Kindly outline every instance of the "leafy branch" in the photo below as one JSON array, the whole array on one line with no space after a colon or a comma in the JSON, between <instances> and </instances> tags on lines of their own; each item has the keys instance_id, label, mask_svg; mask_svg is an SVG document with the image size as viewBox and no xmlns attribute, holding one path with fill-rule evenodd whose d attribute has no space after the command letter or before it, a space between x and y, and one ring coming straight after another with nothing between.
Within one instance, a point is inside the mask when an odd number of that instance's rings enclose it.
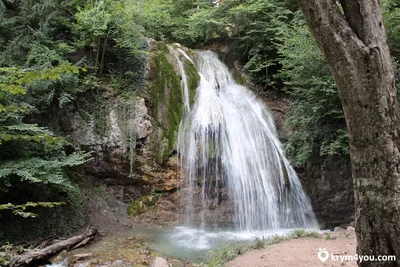
<instances>
[{"instance_id":1,"label":"leafy branch","mask_svg":"<svg viewBox=\"0 0 400 267\"><path fill-rule=\"evenodd\" d=\"M12 210L12 213L19 216L26 218L32 217L33 218L37 217L38 215L32 212L26 211L27 208L43 207L48 208L53 208L57 206L60 206L66 204L63 202L26 202L28 203L16 205L11 203L5 204L0 204L0 211L5 210Z\"/></svg>"}]
</instances>

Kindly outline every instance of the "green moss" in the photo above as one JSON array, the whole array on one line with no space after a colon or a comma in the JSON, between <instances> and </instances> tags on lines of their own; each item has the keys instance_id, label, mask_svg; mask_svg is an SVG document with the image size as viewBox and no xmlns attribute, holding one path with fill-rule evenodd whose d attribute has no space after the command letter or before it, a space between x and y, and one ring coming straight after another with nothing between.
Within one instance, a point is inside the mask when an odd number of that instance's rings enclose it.
<instances>
[{"instance_id":1,"label":"green moss","mask_svg":"<svg viewBox=\"0 0 400 267\"><path fill-rule=\"evenodd\" d=\"M150 196L145 196L143 197L139 200L135 200L131 202L127 209L127 213L131 216L136 216L142 214L148 210L153 209L156 207L156 204L158 200L158 198L157 196L149 195Z\"/></svg>"},{"instance_id":2,"label":"green moss","mask_svg":"<svg viewBox=\"0 0 400 267\"><path fill-rule=\"evenodd\" d=\"M167 44L166 43L161 41L157 41L156 43L158 52L161 52L165 54L169 54L170 52L170 51Z\"/></svg>"},{"instance_id":3,"label":"green moss","mask_svg":"<svg viewBox=\"0 0 400 267\"><path fill-rule=\"evenodd\" d=\"M159 143L163 143L162 140L167 139L166 144L161 148L156 148L157 158L160 163L165 161L172 152L174 148L176 134L183 114L182 103L182 99L183 99L180 82L180 78L176 73L173 67L169 62L166 54L169 53L168 46L159 44L159 49L154 58L154 65L156 76L152 83L150 84L150 88L153 95L153 116L156 120L159 126L161 126L163 133L160 137Z\"/></svg>"},{"instance_id":4,"label":"green moss","mask_svg":"<svg viewBox=\"0 0 400 267\"><path fill-rule=\"evenodd\" d=\"M190 106L193 106L194 102L195 102L195 98L197 90L200 80L200 75L199 75L197 70L193 64L192 64L187 60L185 60L185 64L184 66L186 74L188 79L189 95Z\"/></svg>"},{"instance_id":5,"label":"green moss","mask_svg":"<svg viewBox=\"0 0 400 267\"><path fill-rule=\"evenodd\" d=\"M159 136L158 144L155 148L157 161L161 163L165 162L174 150L177 133L179 129L179 125L183 115L183 98L181 84L181 78L176 72L173 65L169 62L168 57L170 53L168 46L162 42L157 42L157 50L153 57L153 67L155 74L154 80L149 84L149 88L152 93L153 105L152 109L153 116L162 132ZM195 67L189 61L185 59L184 66L188 79L190 104L193 105L195 98L196 92L200 79L200 77Z\"/></svg>"},{"instance_id":6,"label":"green moss","mask_svg":"<svg viewBox=\"0 0 400 267\"><path fill-rule=\"evenodd\" d=\"M248 85L241 72L234 68L231 68L231 72L235 81L239 84L243 86L248 86Z\"/></svg>"}]
</instances>

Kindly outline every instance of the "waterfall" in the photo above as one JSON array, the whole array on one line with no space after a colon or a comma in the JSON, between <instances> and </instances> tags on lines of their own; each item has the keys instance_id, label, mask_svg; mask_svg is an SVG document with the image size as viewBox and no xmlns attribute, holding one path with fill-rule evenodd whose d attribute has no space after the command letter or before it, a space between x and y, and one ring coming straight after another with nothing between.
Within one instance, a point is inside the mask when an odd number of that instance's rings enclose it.
<instances>
[{"instance_id":1,"label":"waterfall","mask_svg":"<svg viewBox=\"0 0 400 267\"><path fill-rule=\"evenodd\" d=\"M185 225L192 227L206 227L221 223L216 221L221 212L225 217L219 221L226 221L227 216L237 230L255 231L260 230L318 227L310 202L302 188L299 179L283 153L282 146L278 138L272 114L264 104L257 100L256 96L247 88L236 83L228 69L213 52L206 51L198 53L197 68L201 78L194 105L188 108L179 128L178 141L178 150L182 172L185 178L183 189L185 208ZM188 105L187 83L183 79L185 104ZM178 50L174 54L182 52ZM185 54L185 58L191 59Z\"/></svg>"}]
</instances>

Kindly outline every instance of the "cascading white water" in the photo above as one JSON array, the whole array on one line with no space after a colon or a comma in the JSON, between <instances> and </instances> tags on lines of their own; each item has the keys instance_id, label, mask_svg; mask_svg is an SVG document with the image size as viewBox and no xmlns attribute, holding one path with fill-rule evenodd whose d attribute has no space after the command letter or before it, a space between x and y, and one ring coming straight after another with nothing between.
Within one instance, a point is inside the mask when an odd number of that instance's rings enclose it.
<instances>
[{"instance_id":1,"label":"cascading white water","mask_svg":"<svg viewBox=\"0 0 400 267\"><path fill-rule=\"evenodd\" d=\"M185 209L185 222L187 226L199 226L203 227L214 224L216 211L223 201L231 208L232 220L237 229L249 231L262 230L317 227L317 223L309 201L304 192L295 172L283 154L281 144L278 138L273 118L265 105L261 103L249 89L236 83L228 69L211 51L199 52L197 66L201 79L197 92L195 103L191 111L189 108L179 128L178 147L182 171L186 180ZM186 98L185 105L190 102Z\"/></svg>"},{"instance_id":2,"label":"cascading white water","mask_svg":"<svg viewBox=\"0 0 400 267\"><path fill-rule=\"evenodd\" d=\"M186 113L190 112L190 106L189 89L187 76L184 68L183 63L180 58L180 54L184 56L187 60L188 59L193 65L194 63L186 53L181 49L174 50L174 48L170 46L168 46L168 47L170 51L175 57L177 61L179 70L181 77L181 83L183 99L184 103L183 104L185 112Z\"/></svg>"}]
</instances>

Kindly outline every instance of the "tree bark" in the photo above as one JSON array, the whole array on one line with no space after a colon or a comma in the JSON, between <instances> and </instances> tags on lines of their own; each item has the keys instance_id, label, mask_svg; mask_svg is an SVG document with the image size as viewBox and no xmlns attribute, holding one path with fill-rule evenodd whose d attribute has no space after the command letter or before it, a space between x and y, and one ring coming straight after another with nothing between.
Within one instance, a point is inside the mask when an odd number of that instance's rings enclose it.
<instances>
[{"instance_id":1,"label":"tree bark","mask_svg":"<svg viewBox=\"0 0 400 267\"><path fill-rule=\"evenodd\" d=\"M95 66L96 71L98 72L98 65L100 58L100 37L98 37L97 42L97 49L96 53Z\"/></svg>"},{"instance_id":2,"label":"tree bark","mask_svg":"<svg viewBox=\"0 0 400 267\"><path fill-rule=\"evenodd\" d=\"M14 267L30 265L35 262L41 260L45 259L65 249L76 248L85 245L92 239L96 236L97 230L90 228L84 233L80 235L74 236L68 239L64 240L40 250L35 250L22 255L17 257L13 259L10 266Z\"/></svg>"},{"instance_id":3,"label":"tree bark","mask_svg":"<svg viewBox=\"0 0 400 267\"><path fill-rule=\"evenodd\" d=\"M356 202L356 228L358 245L357 250L358 255L396 255L398 261L386 262L361 262L359 266L400 266L400 184L399 121L396 91L395 78L384 27L382 21L382 14L379 0L342 0L338 2L334 0L298 0L312 33L325 57L335 78L343 107L349 131L350 145L350 154Z\"/></svg>"},{"instance_id":4,"label":"tree bark","mask_svg":"<svg viewBox=\"0 0 400 267\"><path fill-rule=\"evenodd\" d=\"M105 56L107 44L108 38L109 38L110 30L108 31L103 43L103 49L101 58L100 73L101 74L103 73L105 62L104 63L105 59Z\"/></svg>"}]
</instances>

